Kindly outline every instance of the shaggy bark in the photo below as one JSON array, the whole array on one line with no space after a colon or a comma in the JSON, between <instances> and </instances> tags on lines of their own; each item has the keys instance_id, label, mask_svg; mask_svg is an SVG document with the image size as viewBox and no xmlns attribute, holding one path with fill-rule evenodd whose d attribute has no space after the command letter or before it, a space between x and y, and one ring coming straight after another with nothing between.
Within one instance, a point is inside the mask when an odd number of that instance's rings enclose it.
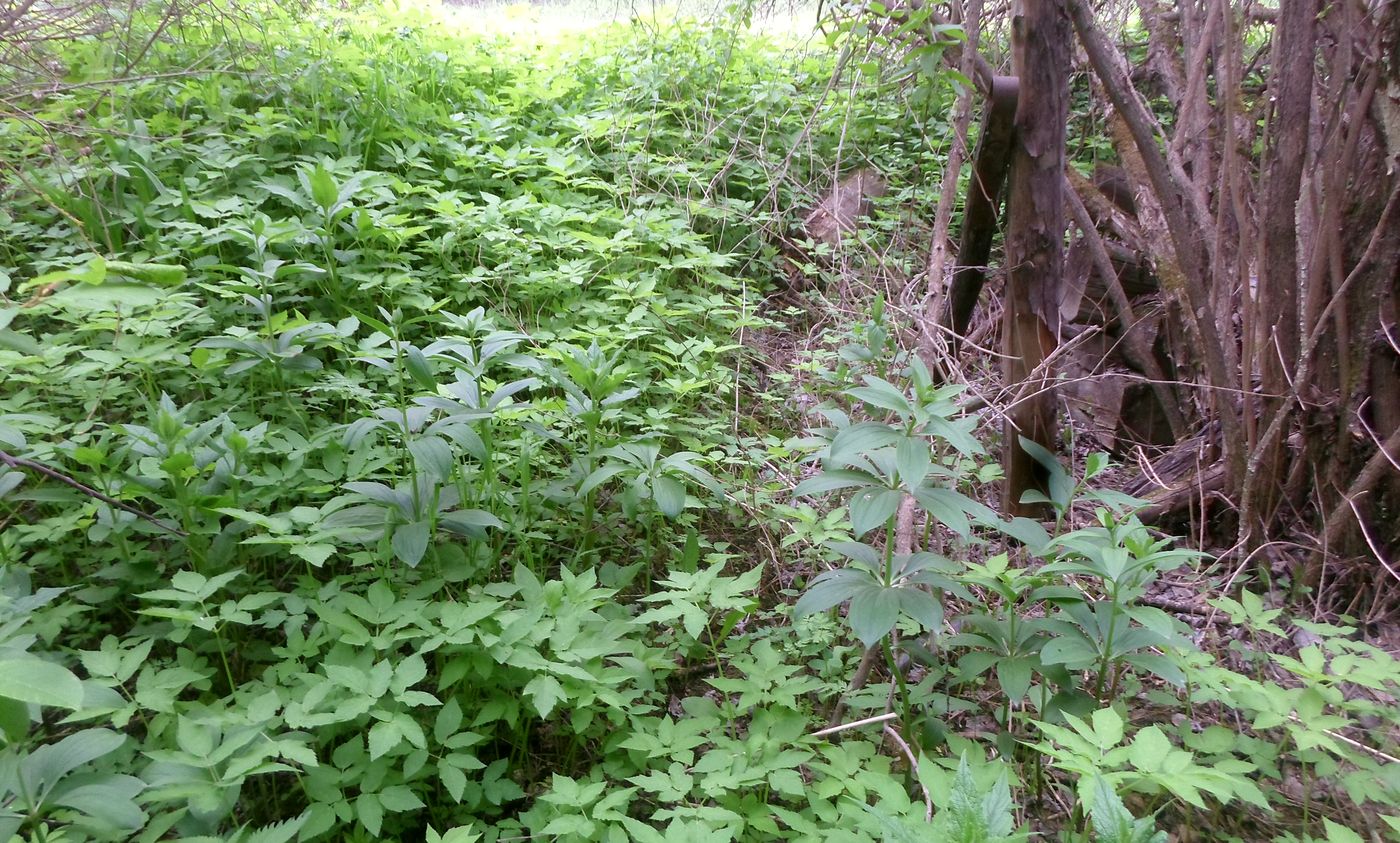
<instances>
[{"instance_id":1,"label":"shaggy bark","mask_svg":"<svg viewBox=\"0 0 1400 843\"><path fill-rule=\"evenodd\" d=\"M1046 515L1045 506L1022 504L1022 495L1031 489L1047 494L1048 473L1018 442L1021 435L1051 451L1055 451L1056 403L1046 361L1058 343L1060 328L1060 285L1063 272L1065 129L1068 117L1068 82L1070 66L1070 24L1064 0L1027 0L1013 26L1014 62L1021 89L1015 119L1017 142L1013 145L1006 254L1008 268L1003 327L1005 383L1018 387L1017 399L1007 412L1004 437L1005 509L1013 515Z\"/></svg>"}]
</instances>

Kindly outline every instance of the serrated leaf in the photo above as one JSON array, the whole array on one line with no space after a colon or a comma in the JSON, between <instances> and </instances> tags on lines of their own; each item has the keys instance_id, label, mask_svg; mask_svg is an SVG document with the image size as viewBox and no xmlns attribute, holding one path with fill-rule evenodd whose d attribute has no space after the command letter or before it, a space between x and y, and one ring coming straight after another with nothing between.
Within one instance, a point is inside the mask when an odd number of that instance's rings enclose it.
<instances>
[{"instance_id":1,"label":"serrated leaf","mask_svg":"<svg viewBox=\"0 0 1400 843\"><path fill-rule=\"evenodd\" d=\"M439 710L435 719L433 731L435 740L439 743L444 743L458 731L464 719L460 704L455 696L450 698Z\"/></svg>"},{"instance_id":2,"label":"serrated leaf","mask_svg":"<svg viewBox=\"0 0 1400 843\"><path fill-rule=\"evenodd\" d=\"M439 779L444 787L455 802L461 802L467 781L465 773L445 760L439 761L438 766Z\"/></svg>"},{"instance_id":3,"label":"serrated leaf","mask_svg":"<svg viewBox=\"0 0 1400 843\"><path fill-rule=\"evenodd\" d=\"M286 843L294 838L301 829L307 822L311 815L309 811L285 821L265 826L249 832L247 837L242 839L239 843Z\"/></svg>"},{"instance_id":4,"label":"serrated leaf","mask_svg":"<svg viewBox=\"0 0 1400 843\"><path fill-rule=\"evenodd\" d=\"M1172 749L1170 742L1160 728L1154 725L1146 727L1138 732L1128 749L1128 759L1139 771L1150 772L1158 770ZM1118 736L1121 740L1121 724ZM1096 712L1096 731L1098 726Z\"/></svg>"},{"instance_id":5,"label":"serrated leaf","mask_svg":"<svg viewBox=\"0 0 1400 843\"><path fill-rule=\"evenodd\" d=\"M394 785L383 789L378 794L380 802L385 810L391 812L403 812L417 810L427 806L422 801L411 789L404 785Z\"/></svg>"},{"instance_id":6,"label":"serrated leaf","mask_svg":"<svg viewBox=\"0 0 1400 843\"><path fill-rule=\"evenodd\" d=\"M792 796L801 796L805 794L807 789L802 777L796 770L789 768L773 770L768 776L768 783L775 792Z\"/></svg>"},{"instance_id":7,"label":"serrated leaf","mask_svg":"<svg viewBox=\"0 0 1400 843\"><path fill-rule=\"evenodd\" d=\"M373 837L379 838L382 827L384 810L375 794L363 793L356 798L355 809L358 820Z\"/></svg>"},{"instance_id":8,"label":"serrated leaf","mask_svg":"<svg viewBox=\"0 0 1400 843\"><path fill-rule=\"evenodd\" d=\"M1100 748L1110 748L1116 746L1122 741L1124 733L1124 724L1120 715L1112 707L1096 710L1091 716L1091 721L1097 744Z\"/></svg>"},{"instance_id":9,"label":"serrated leaf","mask_svg":"<svg viewBox=\"0 0 1400 843\"><path fill-rule=\"evenodd\" d=\"M377 722L369 731L368 740L368 747L371 762L385 755L400 745L404 740L398 724L393 721Z\"/></svg>"},{"instance_id":10,"label":"serrated leaf","mask_svg":"<svg viewBox=\"0 0 1400 843\"><path fill-rule=\"evenodd\" d=\"M329 557L335 553L336 549L334 545L321 543L301 544L292 545L290 549L292 553L315 567L321 567Z\"/></svg>"},{"instance_id":11,"label":"serrated leaf","mask_svg":"<svg viewBox=\"0 0 1400 843\"><path fill-rule=\"evenodd\" d=\"M583 839L588 839L593 836L596 826L594 822L586 817L579 814L567 814L553 819L539 832L539 835L561 837L568 839L576 838Z\"/></svg>"},{"instance_id":12,"label":"serrated leaf","mask_svg":"<svg viewBox=\"0 0 1400 843\"><path fill-rule=\"evenodd\" d=\"M526 686L524 690L526 695L530 698L536 710L542 718L547 718L552 712L560 700L566 696L560 683L552 676L547 674L540 674L533 678Z\"/></svg>"}]
</instances>

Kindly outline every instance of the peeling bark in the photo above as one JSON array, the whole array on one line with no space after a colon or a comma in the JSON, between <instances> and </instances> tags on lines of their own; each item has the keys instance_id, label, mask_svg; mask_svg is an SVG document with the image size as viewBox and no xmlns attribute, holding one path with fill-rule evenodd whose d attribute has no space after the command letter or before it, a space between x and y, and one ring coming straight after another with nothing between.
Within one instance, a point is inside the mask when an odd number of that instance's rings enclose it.
<instances>
[{"instance_id":1,"label":"peeling bark","mask_svg":"<svg viewBox=\"0 0 1400 843\"><path fill-rule=\"evenodd\" d=\"M1011 515L1046 515L1045 505L1024 505L1020 499L1027 490L1048 493L1048 473L1018 443L1021 435L1052 452L1056 449L1056 402L1046 362L1058 343L1060 328L1060 285L1063 272L1065 130L1068 114L1071 31L1065 0L1026 0L1021 13L1013 22L1014 63L1021 86L1015 121L1017 137L1012 158L1006 255L1008 269L1003 328L1005 383L1017 387L1016 401L1008 411L1004 431L1004 468L1007 481L1005 508Z\"/></svg>"}]
</instances>

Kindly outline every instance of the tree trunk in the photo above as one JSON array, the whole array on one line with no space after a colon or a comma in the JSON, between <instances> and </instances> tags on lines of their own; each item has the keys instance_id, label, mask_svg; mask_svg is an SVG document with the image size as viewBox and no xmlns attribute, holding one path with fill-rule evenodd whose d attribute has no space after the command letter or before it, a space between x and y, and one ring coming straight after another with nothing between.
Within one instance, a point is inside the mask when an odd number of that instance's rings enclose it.
<instances>
[{"instance_id":1,"label":"tree trunk","mask_svg":"<svg viewBox=\"0 0 1400 843\"><path fill-rule=\"evenodd\" d=\"M1299 293L1297 208L1311 126L1316 0L1294 0L1283 5L1275 35L1273 62L1276 83L1271 141L1264 164L1261 204L1260 271L1255 312L1263 314L1255 337L1245 337L1261 367L1263 395L1258 415L1265 424L1277 412L1287 412L1289 381L1299 356ZM1268 523L1280 498L1284 450L1281 440L1268 445L1254 477L1253 509L1242 512L1247 529L1254 529L1255 522ZM1255 416L1246 403L1246 417Z\"/></svg>"},{"instance_id":2,"label":"tree trunk","mask_svg":"<svg viewBox=\"0 0 1400 843\"><path fill-rule=\"evenodd\" d=\"M1013 62L1021 86L1015 120L1017 139L1013 147L1006 246L1007 279L1003 327L1005 384L1016 389L1016 399L1007 412L1004 430L1005 508L1011 515L1046 515L1045 506L1022 504L1022 495L1029 490L1048 493L1046 470L1018 443L1022 436L1054 452L1056 435L1056 401L1045 362L1058 343L1065 225L1064 202L1065 133L1068 114L1071 28L1065 0L1024 0L1021 13L1013 20Z\"/></svg>"}]
</instances>

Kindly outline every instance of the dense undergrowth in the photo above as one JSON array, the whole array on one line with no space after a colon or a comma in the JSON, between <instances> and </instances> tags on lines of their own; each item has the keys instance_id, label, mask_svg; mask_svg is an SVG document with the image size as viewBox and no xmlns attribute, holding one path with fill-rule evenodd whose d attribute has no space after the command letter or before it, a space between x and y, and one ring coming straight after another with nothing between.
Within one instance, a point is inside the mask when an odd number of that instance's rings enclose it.
<instances>
[{"instance_id":1,"label":"dense undergrowth","mask_svg":"<svg viewBox=\"0 0 1400 843\"><path fill-rule=\"evenodd\" d=\"M1121 497L1091 488L1101 460L1057 478L1059 524L1003 523L980 499L997 472L956 396L897 348L881 305L798 364L819 408L802 419L780 371L757 384L751 332L778 329L760 309L773 274L770 234L802 185L857 147L895 181L885 220L922 206L946 80L911 98L828 86L835 56L795 56L729 29L625 27L591 34L587 44L533 48L452 36L413 14L280 18L270 9L256 37L190 21L146 58L148 80L87 89L124 60L88 43L62 48L73 88L44 94L0 131L8 172L0 221L0 367L0 728L0 839L39 840L1013 840L1038 832L1071 840L1155 841L1154 813L1182 839L1359 840L1388 828L1372 809L1396 803L1392 661L1340 628L1317 625L1297 658L1271 653L1278 613L1247 593L1220 602L1221 617L1247 628L1228 667L1199 651L1215 630L1194 630L1142 600L1159 574L1196 561L1135 522ZM907 496L929 517L916 553L895 554L896 511ZM227 72L164 76L213 52ZM816 737L830 716L852 721L889 712L894 717Z\"/></svg>"}]
</instances>

